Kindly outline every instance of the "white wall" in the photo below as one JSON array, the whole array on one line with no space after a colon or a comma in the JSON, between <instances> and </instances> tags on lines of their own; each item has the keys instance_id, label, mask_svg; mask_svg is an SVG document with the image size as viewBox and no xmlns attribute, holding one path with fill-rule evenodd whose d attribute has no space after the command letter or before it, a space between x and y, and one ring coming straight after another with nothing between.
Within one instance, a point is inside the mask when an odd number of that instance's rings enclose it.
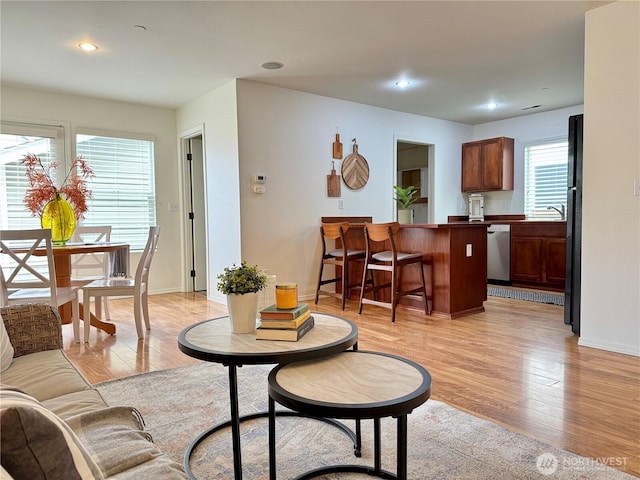
<instances>
[{"instance_id":1,"label":"white wall","mask_svg":"<svg viewBox=\"0 0 640 480\"><path fill-rule=\"evenodd\" d=\"M46 121L67 122L72 130L65 133L74 140L76 128L93 128L115 132L148 134L155 137L155 168L157 207L157 222L162 228L157 252L154 257L150 279L150 293L161 293L181 291L181 257L175 254L181 249L180 238L180 212L169 212L168 204L180 202L177 164L176 159L176 133L175 110L64 94L52 93L22 88L3 86L1 110L2 118L31 122ZM134 272L140 255L132 252L130 269Z\"/></svg>"},{"instance_id":2,"label":"white wall","mask_svg":"<svg viewBox=\"0 0 640 480\"><path fill-rule=\"evenodd\" d=\"M584 153L581 333L580 344L636 355L640 355L640 197L633 195L633 182L640 177L640 2L616 2L587 12L586 17L584 131Z\"/></svg>"},{"instance_id":3,"label":"white wall","mask_svg":"<svg viewBox=\"0 0 640 480\"><path fill-rule=\"evenodd\" d=\"M240 190L243 258L266 269L281 281L298 282L300 297L308 297L315 292L320 252L319 225L321 216L372 216L375 222L391 221L396 213L392 187L396 176L394 161L394 135L436 145L433 167L435 190L436 222L444 222L453 209L460 190L460 144L471 136L471 126L407 114L246 81L238 81L238 111L240 150ZM340 133L345 157L352 152L352 139L356 137L360 153L368 161L370 176L367 185L358 191L351 191L342 183L340 199L327 197L326 177L331 171L332 147L337 127ZM250 175L257 173L267 175L266 194L256 194L251 191ZM336 171L340 171L341 161L336 161ZM344 209L339 210L339 200L343 202Z\"/></svg>"},{"instance_id":4,"label":"white wall","mask_svg":"<svg viewBox=\"0 0 640 480\"><path fill-rule=\"evenodd\" d=\"M473 140L492 138L502 136L514 138L514 190L506 192L487 192L485 196L484 211L485 215L506 214L522 214L524 210L524 147L527 143L564 136L568 137L568 118L572 115L583 113L583 105L571 107L499 121L476 125L473 129Z\"/></svg>"},{"instance_id":5,"label":"white wall","mask_svg":"<svg viewBox=\"0 0 640 480\"><path fill-rule=\"evenodd\" d=\"M247 256L241 256L241 248L239 177L238 136L236 102L236 82L232 81L178 109L177 116L178 132L183 132L204 126L203 137L204 138L207 215L208 286L207 293L208 298L226 304L226 298L216 290L217 276L226 267L245 259L253 263L259 262Z\"/></svg>"}]
</instances>

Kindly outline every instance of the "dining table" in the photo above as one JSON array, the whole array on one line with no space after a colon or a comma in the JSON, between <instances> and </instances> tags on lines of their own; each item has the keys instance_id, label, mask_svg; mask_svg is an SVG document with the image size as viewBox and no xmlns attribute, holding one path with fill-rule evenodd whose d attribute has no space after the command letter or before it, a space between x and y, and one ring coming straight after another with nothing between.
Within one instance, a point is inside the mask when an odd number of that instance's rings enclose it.
<instances>
[{"instance_id":1,"label":"dining table","mask_svg":"<svg viewBox=\"0 0 640 480\"><path fill-rule=\"evenodd\" d=\"M90 242L86 243L78 242L69 242L63 245L53 245L54 262L56 274L56 283L58 287L68 287L72 285L72 255L95 253L111 253L121 249L128 249L130 244L121 242ZM90 313L91 321L91 325L111 335L116 334L116 327L114 323L102 321L92 313ZM72 323L72 307L70 303L66 303L58 308L62 323L67 324ZM35 250L34 255L39 256L46 256L46 249L43 248ZM84 308L90 308L81 304L80 307L81 317L84 318Z\"/></svg>"}]
</instances>

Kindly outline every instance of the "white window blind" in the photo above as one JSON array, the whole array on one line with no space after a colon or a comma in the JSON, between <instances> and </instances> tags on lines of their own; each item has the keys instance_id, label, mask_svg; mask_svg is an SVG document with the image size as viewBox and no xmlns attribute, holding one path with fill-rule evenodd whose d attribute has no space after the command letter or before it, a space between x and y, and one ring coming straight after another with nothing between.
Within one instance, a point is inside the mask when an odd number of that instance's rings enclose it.
<instances>
[{"instance_id":1,"label":"white window blind","mask_svg":"<svg viewBox=\"0 0 640 480\"><path fill-rule=\"evenodd\" d=\"M3 121L0 125L0 229L36 229L41 227L39 217L34 217L24 204L24 197L28 184L25 167L20 162L26 154L34 154L40 158L44 165L48 165L51 161L58 161L61 165L56 169L51 171L52 178L57 185L58 178L64 178L66 167L64 160L64 127L54 125L42 125ZM38 257L31 265L44 271L48 268L45 257ZM14 263L9 256L0 254L0 267L5 269ZM21 273L18 277L24 280L29 280L30 274Z\"/></svg>"},{"instance_id":2,"label":"white window blind","mask_svg":"<svg viewBox=\"0 0 640 480\"><path fill-rule=\"evenodd\" d=\"M40 219L31 215L24 203L24 197L28 184L26 173L26 169L20 162L26 154L34 154L40 158L45 165L57 160L61 165L56 169L51 171L54 182L58 184L58 178L64 178L67 167L64 160L64 130L63 126L14 123L3 121L1 125L0 142L0 229L17 229L40 228Z\"/></svg>"},{"instance_id":3,"label":"white window blind","mask_svg":"<svg viewBox=\"0 0 640 480\"><path fill-rule=\"evenodd\" d=\"M560 209L567 204L567 178L568 156L568 141L564 139L556 139L554 140L525 146L524 156L525 182L525 196L524 201L525 213L528 218L542 218L559 217L558 211L547 208L551 206Z\"/></svg>"},{"instance_id":4,"label":"white window blind","mask_svg":"<svg viewBox=\"0 0 640 480\"><path fill-rule=\"evenodd\" d=\"M154 159L154 142L149 140L82 134L77 134L76 139L76 153L84 157L96 175L87 182L94 198L88 200L89 209L82 224L87 226L96 225L112 225L111 241L129 242L132 250L143 250L147 240L149 226L156 225Z\"/></svg>"}]
</instances>

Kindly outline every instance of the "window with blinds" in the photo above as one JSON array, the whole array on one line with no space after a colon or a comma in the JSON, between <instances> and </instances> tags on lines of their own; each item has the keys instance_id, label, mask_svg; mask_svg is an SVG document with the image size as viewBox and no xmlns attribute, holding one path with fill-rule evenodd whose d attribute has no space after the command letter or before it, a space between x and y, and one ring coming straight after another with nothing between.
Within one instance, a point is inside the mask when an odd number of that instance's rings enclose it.
<instances>
[{"instance_id":1,"label":"window with blinds","mask_svg":"<svg viewBox=\"0 0 640 480\"><path fill-rule=\"evenodd\" d=\"M0 142L0 229L21 229L40 228L40 218L32 216L26 207L23 200L28 184L25 167L20 162L26 154L36 154L46 166L53 161L59 162L60 166L50 172L55 182L66 174L66 167L64 160L64 127L53 125L42 125L3 121L1 125Z\"/></svg>"},{"instance_id":2,"label":"window with blinds","mask_svg":"<svg viewBox=\"0 0 640 480\"><path fill-rule=\"evenodd\" d=\"M93 198L88 200L89 209L82 224L87 226L96 225L112 225L111 240L129 243L133 251L143 250L147 240L149 227L156 224L154 160L154 142L151 140L83 134L77 134L76 139L76 154L84 156L96 175L88 181L88 186L92 191Z\"/></svg>"},{"instance_id":3,"label":"window with blinds","mask_svg":"<svg viewBox=\"0 0 640 480\"><path fill-rule=\"evenodd\" d=\"M568 156L568 141L564 139L557 139L525 146L524 155L524 186L525 190L524 201L524 207L527 218L542 218L559 217L558 211L547 208L551 206L560 209L562 205L567 206L567 178Z\"/></svg>"}]
</instances>

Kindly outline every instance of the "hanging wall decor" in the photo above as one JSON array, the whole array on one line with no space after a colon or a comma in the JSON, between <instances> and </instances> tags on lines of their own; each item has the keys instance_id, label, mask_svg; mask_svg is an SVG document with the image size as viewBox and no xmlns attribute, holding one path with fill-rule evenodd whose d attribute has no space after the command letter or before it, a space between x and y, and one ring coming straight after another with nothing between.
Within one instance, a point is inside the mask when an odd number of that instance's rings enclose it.
<instances>
[{"instance_id":1,"label":"hanging wall decor","mask_svg":"<svg viewBox=\"0 0 640 480\"><path fill-rule=\"evenodd\" d=\"M340 197L341 195L340 177L337 174L335 168L333 160L332 162L332 166L331 173L327 177L327 193L328 197Z\"/></svg>"},{"instance_id":2,"label":"hanging wall decor","mask_svg":"<svg viewBox=\"0 0 640 480\"><path fill-rule=\"evenodd\" d=\"M347 155L342 164L342 179L347 187L353 190L357 190L363 188L368 181L369 175L369 167L365 158L358 153L358 146L354 137L353 142L353 153Z\"/></svg>"},{"instance_id":3,"label":"hanging wall decor","mask_svg":"<svg viewBox=\"0 0 640 480\"><path fill-rule=\"evenodd\" d=\"M340 136L337 132L336 135L336 139L333 143L332 148L332 158L337 159L342 159L343 155L343 146L341 142L340 141Z\"/></svg>"}]
</instances>

